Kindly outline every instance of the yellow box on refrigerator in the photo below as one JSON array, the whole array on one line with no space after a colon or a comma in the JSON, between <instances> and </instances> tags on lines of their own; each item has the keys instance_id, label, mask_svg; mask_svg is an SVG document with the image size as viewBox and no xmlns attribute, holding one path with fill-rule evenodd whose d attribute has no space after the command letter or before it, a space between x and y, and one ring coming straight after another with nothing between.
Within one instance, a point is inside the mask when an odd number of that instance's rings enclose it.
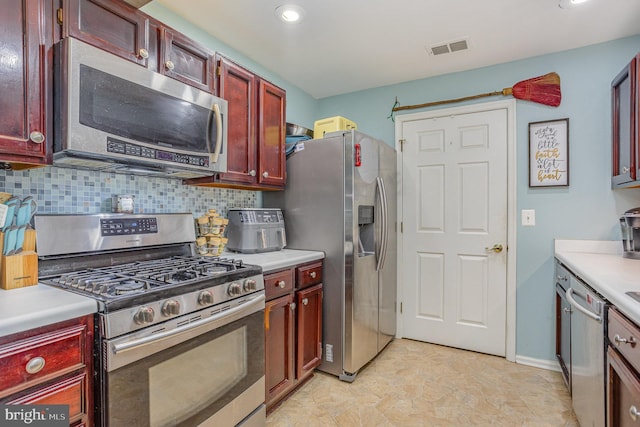
<instances>
[{"instance_id":1,"label":"yellow box on refrigerator","mask_svg":"<svg viewBox=\"0 0 640 427\"><path fill-rule=\"evenodd\" d=\"M340 116L336 116L315 121L314 126L314 139L318 139L323 138L326 133L338 131L357 129L356 123L350 120Z\"/></svg>"}]
</instances>

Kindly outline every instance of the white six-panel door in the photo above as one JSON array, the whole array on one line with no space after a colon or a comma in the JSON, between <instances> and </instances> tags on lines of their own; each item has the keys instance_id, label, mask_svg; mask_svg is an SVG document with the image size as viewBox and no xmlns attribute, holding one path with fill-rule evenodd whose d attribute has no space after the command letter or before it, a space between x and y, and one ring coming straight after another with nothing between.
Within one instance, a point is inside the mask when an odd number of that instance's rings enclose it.
<instances>
[{"instance_id":1,"label":"white six-panel door","mask_svg":"<svg viewBox=\"0 0 640 427\"><path fill-rule=\"evenodd\" d=\"M507 281L507 108L416 120L403 121L401 127L403 143L402 162L402 257L399 261L403 273L402 294L403 309L402 320L404 337L486 353L505 356L506 346Z\"/></svg>"}]
</instances>

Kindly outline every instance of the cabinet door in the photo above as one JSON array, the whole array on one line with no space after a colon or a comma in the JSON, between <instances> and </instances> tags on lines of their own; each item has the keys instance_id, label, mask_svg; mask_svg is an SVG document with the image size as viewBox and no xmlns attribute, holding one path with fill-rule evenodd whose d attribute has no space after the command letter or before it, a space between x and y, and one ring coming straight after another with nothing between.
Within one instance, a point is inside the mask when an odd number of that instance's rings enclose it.
<instances>
[{"instance_id":1,"label":"cabinet door","mask_svg":"<svg viewBox=\"0 0 640 427\"><path fill-rule=\"evenodd\" d=\"M607 373L608 377L607 398L607 412L608 416L607 427L616 427L637 426L640 421L640 379L637 374L613 348L609 347L607 354Z\"/></svg>"},{"instance_id":2,"label":"cabinet door","mask_svg":"<svg viewBox=\"0 0 640 427\"><path fill-rule=\"evenodd\" d=\"M180 33L162 26L160 33L161 45L161 54L160 56L162 63L158 65L158 71L163 74L190 85L211 93L215 93L214 82L214 57L212 52Z\"/></svg>"},{"instance_id":3,"label":"cabinet door","mask_svg":"<svg viewBox=\"0 0 640 427\"><path fill-rule=\"evenodd\" d=\"M297 308L297 355L296 378L299 380L305 377L309 374L321 363L322 351L322 283L318 285L296 292Z\"/></svg>"},{"instance_id":4,"label":"cabinet door","mask_svg":"<svg viewBox=\"0 0 640 427\"><path fill-rule=\"evenodd\" d=\"M124 2L108 0L66 0L64 8L65 14L63 36L71 36L133 62L147 67L149 52L148 30L149 22L148 17Z\"/></svg>"},{"instance_id":5,"label":"cabinet door","mask_svg":"<svg viewBox=\"0 0 640 427\"><path fill-rule=\"evenodd\" d=\"M15 0L0 2L0 39L2 43L2 52L0 56L0 85L2 89L0 102L0 161L20 162L36 164L43 164L50 160L52 139L50 123L46 116L51 110L49 93L51 89L51 49L53 34L53 2L45 0Z\"/></svg>"},{"instance_id":6,"label":"cabinet door","mask_svg":"<svg viewBox=\"0 0 640 427\"><path fill-rule=\"evenodd\" d=\"M256 162L256 102L257 97L256 90L256 76L247 70L222 57L218 57L218 96L228 101L228 127L227 172L220 176L221 181L229 181L238 183L255 184L257 179Z\"/></svg>"},{"instance_id":7,"label":"cabinet door","mask_svg":"<svg viewBox=\"0 0 640 427\"><path fill-rule=\"evenodd\" d=\"M265 310L265 360L266 382L266 399L267 405L290 390L295 385L294 370L294 321L295 305L293 301L293 295L289 294L266 303Z\"/></svg>"},{"instance_id":8,"label":"cabinet door","mask_svg":"<svg viewBox=\"0 0 640 427\"><path fill-rule=\"evenodd\" d=\"M615 187L637 180L638 135L637 130L637 86L637 62L634 58L628 66L618 74L612 83L612 168L612 186Z\"/></svg>"},{"instance_id":9,"label":"cabinet door","mask_svg":"<svg viewBox=\"0 0 640 427\"><path fill-rule=\"evenodd\" d=\"M284 187L286 178L285 173L285 106L286 95L285 91L266 81L260 79L259 86L259 92L258 159L259 164L258 171L258 183L269 186Z\"/></svg>"}]
</instances>

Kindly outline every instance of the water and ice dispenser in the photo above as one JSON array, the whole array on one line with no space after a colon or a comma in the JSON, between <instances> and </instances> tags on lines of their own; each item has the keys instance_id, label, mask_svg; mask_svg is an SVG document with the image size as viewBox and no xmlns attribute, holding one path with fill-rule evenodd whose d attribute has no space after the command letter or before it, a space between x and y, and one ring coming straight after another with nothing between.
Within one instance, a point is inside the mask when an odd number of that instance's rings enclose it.
<instances>
[{"instance_id":1,"label":"water and ice dispenser","mask_svg":"<svg viewBox=\"0 0 640 427\"><path fill-rule=\"evenodd\" d=\"M358 256L361 257L373 255L375 254L375 239L374 206L370 205L362 205L358 207L357 219L358 223Z\"/></svg>"}]
</instances>

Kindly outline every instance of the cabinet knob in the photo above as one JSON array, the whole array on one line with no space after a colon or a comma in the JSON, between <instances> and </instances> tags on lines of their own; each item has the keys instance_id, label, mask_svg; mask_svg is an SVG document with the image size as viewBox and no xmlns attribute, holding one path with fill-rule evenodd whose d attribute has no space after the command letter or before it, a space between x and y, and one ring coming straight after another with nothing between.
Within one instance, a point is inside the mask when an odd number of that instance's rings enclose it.
<instances>
[{"instance_id":1,"label":"cabinet knob","mask_svg":"<svg viewBox=\"0 0 640 427\"><path fill-rule=\"evenodd\" d=\"M306 306L307 304L308 306L308 298L305 298L302 300L302 304Z\"/></svg>"},{"instance_id":2,"label":"cabinet knob","mask_svg":"<svg viewBox=\"0 0 640 427\"><path fill-rule=\"evenodd\" d=\"M29 135L30 140L35 143L41 144L42 143L45 141L45 137L44 134L38 131L32 131Z\"/></svg>"},{"instance_id":3,"label":"cabinet knob","mask_svg":"<svg viewBox=\"0 0 640 427\"><path fill-rule=\"evenodd\" d=\"M311 273L309 274L311 278L315 279L317 275L315 271L311 271L313 272L309 272Z\"/></svg>"},{"instance_id":4,"label":"cabinet knob","mask_svg":"<svg viewBox=\"0 0 640 427\"><path fill-rule=\"evenodd\" d=\"M276 286L280 287L281 289L285 289L284 288L286 285L285 281L281 280L282 281L277 282Z\"/></svg>"},{"instance_id":5,"label":"cabinet knob","mask_svg":"<svg viewBox=\"0 0 640 427\"><path fill-rule=\"evenodd\" d=\"M632 420L635 421L637 420L638 415L640 415L640 411L633 405L629 408L629 414Z\"/></svg>"},{"instance_id":6,"label":"cabinet knob","mask_svg":"<svg viewBox=\"0 0 640 427\"><path fill-rule=\"evenodd\" d=\"M169 60L165 62L165 66L168 70L172 71L175 67L174 63L170 60Z\"/></svg>"},{"instance_id":7,"label":"cabinet knob","mask_svg":"<svg viewBox=\"0 0 640 427\"><path fill-rule=\"evenodd\" d=\"M46 363L44 358L42 357L34 357L27 362L25 369L27 373L31 374L35 374L41 371L44 367Z\"/></svg>"},{"instance_id":8,"label":"cabinet knob","mask_svg":"<svg viewBox=\"0 0 640 427\"><path fill-rule=\"evenodd\" d=\"M145 59L147 59L149 56L149 54L147 50L143 48L142 48L140 49L139 50L139 57Z\"/></svg>"},{"instance_id":9,"label":"cabinet knob","mask_svg":"<svg viewBox=\"0 0 640 427\"><path fill-rule=\"evenodd\" d=\"M296 303L291 303L290 305L290 309L293 310L297 309L296 308Z\"/></svg>"},{"instance_id":10,"label":"cabinet knob","mask_svg":"<svg viewBox=\"0 0 640 427\"><path fill-rule=\"evenodd\" d=\"M635 338L632 336L627 339L628 338L622 338L617 333L614 337L614 339L616 346L620 346L622 344L628 344L632 346L633 347L635 346L636 342Z\"/></svg>"},{"instance_id":11,"label":"cabinet knob","mask_svg":"<svg viewBox=\"0 0 640 427\"><path fill-rule=\"evenodd\" d=\"M248 175L253 177L256 176L256 172L255 170L251 170L248 174Z\"/></svg>"},{"instance_id":12,"label":"cabinet knob","mask_svg":"<svg viewBox=\"0 0 640 427\"><path fill-rule=\"evenodd\" d=\"M269 173L266 171L264 172L263 172L262 176L265 178L269 177Z\"/></svg>"},{"instance_id":13,"label":"cabinet knob","mask_svg":"<svg viewBox=\"0 0 640 427\"><path fill-rule=\"evenodd\" d=\"M626 166L623 166L622 169L621 173L622 171L622 173L626 173L630 171L630 168Z\"/></svg>"}]
</instances>

